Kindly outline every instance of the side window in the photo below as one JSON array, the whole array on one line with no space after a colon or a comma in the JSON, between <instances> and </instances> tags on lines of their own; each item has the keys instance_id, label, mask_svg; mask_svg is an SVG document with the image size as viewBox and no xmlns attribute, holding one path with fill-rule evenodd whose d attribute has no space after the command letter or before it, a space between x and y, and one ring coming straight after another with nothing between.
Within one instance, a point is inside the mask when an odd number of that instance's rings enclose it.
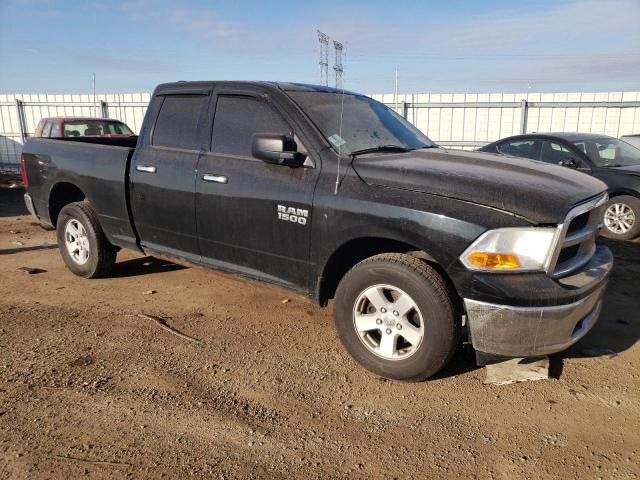
<instances>
[{"instance_id":1,"label":"side window","mask_svg":"<svg viewBox=\"0 0 640 480\"><path fill-rule=\"evenodd\" d=\"M557 143L549 141L544 141L542 144L540 160L546 163L556 164L556 165L565 160L573 160L578 166L581 163L579 158L571 151L565 147Z\"/></svg>"},{"instance_id":2,"label":"side window","mask_svg":"<svg viewBox=\"0 0 640 480\"><path fill-rule=\"evenodd\" d=\"M34 137L42 137L43 132L43 128L45 123L44 119L41 119L38 124L34 133Z\"/></svg>"},{"instance_id":3,"label":"side window","mask_svg":"<svg viewBox=\"0 0 640 480\"><path fill-rule=\"evenodd\" d=\"M201 140L199 123L202 111L208 103L210 97L206 95L167 95L164 99L154 128L152 140L152 145L196 150L200 149Z\"/></svg>"},{"instance_id":4,"label":"side window","mask_svg":"<svg viewBox=\"0 0 640 480\"><path fill-rule=\"evenodd\" d=\"M60 123L58 122L53 122L52 127L50 133L50 137L57 138L61 137L61 132Z\"/></svg>"},{"instance_id":5,"label":"side window","mask_svg":"<svg viewBox=\"0 0 640 480\"><path fill-rule=\"evenodd\" d=\"M77 122L69 123L71 122L65 122L64 125L64 134L63 132L64 137L75 137L84 135L86 128L86 124L81 123Z\"/></svg>"},{"instance_id":6,"label":"side window","mask_svg":"<svg viewBox=\"0 0 640 480\"><path fill-rule=\"evenodd\" d=\"M291 128L280 114L265 102L250 97L230 96L219 96L214 121L212 145L212 151L217 153L251 157L253 135L257 133L270 133L291 136L293 133Z\"/></svg>"},{"instance_id":7,"label":"side window","mask_svg":"<svg viewBox=\"0 0 640 480\"><path fill-rule=\"evenodd\" d=\"M599 153L599 156L602 161L607 164L615 160L617 151L616 148L618 146L618 142L597 142L597 149Z\"/></svg>"},{"instance_id":8,"label":"side window","mask_svg":"<svg viewBox=\"0 0 640 480\"><path fill-rule=\"evenodd\" d=\"M52 125L53 122L49 121L44 125L42 135L44 137L50 137L50 136Z\"/></svg>"},{"instance_id":9,"label":"side window","mask_svg":"<svg viewBox=\"0 0 640 480\"><path fill-rule=\"evenodd\" d=\"M498 145L497 148L500 153L520 157L532 159L537 159L536 152L536 148L537 140L518 140L516 141L506 142Z\"/></svg>"}]
</instances>

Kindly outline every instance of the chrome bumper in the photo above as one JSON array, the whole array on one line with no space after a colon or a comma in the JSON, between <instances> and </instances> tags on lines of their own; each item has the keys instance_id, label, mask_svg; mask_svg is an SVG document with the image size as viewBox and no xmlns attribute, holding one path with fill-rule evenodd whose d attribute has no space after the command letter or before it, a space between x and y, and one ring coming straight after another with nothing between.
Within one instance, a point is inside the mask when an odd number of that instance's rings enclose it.
<instances>
[{"instance_id":1,"label":"chrome bumper","mask_svg":"<svg viewBox=\"0 0 640 480\"><path fill-rule=\"evenodd\" d=\"M550 354L564 350L582 338L596 322L602 309L602 299L605 289L603 285L588 296L574 303L566 305L546 307L517 307L487 303L468 299L464 300L472 343L475 349L483 352L510 357L524 357Z\"/></svg>"},{"instance_id":2,"label":"chrome bumper","mask_svg":"<svg viewBox=\"0 0 640 480\"><path fill-rule=\"evenodd\" d=\"M37 218L37 216L33 202L31 197L30 194L26 193L24 194L24 198L25 204L27 209L31 215Z\"/></svg>"}]
</instances>

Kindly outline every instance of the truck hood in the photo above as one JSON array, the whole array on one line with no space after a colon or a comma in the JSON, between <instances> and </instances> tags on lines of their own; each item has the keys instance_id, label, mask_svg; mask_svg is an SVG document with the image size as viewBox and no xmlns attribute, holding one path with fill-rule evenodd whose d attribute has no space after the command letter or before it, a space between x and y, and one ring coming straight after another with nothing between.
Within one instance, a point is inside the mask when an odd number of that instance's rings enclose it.
<instances>
[{"instance_id":1,"label":"truck hood","mask_svg":"<svg viewBox=\"0 0 640 480\"><path fill-rule=\"evenodd\" d=\"M453 198L502 210L521 216L536 224L555 224L563 222L571 207L607 190L604 183L588 175L566 168L531 160L486 153L447 150L438 148L431 148L396 154L366 154L353 159L353 168L364 182L370 185L384 186L409 190Z\"/></svg>"}]
</instances>

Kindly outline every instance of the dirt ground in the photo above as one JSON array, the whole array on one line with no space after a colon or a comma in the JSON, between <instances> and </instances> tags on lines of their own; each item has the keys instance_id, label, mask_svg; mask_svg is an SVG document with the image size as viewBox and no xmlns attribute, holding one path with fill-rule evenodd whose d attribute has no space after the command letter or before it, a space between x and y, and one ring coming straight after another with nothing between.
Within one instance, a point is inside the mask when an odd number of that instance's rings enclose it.
<instances>
[{"instance_id":1,"label":"dirt ground","mask_svg":"<svg viewBox=\"0 0 640 480\"><path fill-rule=\"evenodd\" d=\"M311 478L498 478L628 479L640 476L640 244L610 243L617 260L601 320L588 336L567 352L552 358L552 379L504 386L484 385L485 372L463 348L439 377L419 385L382 380L356 365L339 344L331 321L331 308L322 309L288 292L198 268L189 268L122 251L111 279L83 280L67 271L54 245L54 233L42 230L25 214L19 190L0 190L0 479L9 478ZM173 328L202 342L198 343L173 335L138 313L160 316ZM44 270L31 275L18 270L23 266Z\"/></svg>"}]
</instances>

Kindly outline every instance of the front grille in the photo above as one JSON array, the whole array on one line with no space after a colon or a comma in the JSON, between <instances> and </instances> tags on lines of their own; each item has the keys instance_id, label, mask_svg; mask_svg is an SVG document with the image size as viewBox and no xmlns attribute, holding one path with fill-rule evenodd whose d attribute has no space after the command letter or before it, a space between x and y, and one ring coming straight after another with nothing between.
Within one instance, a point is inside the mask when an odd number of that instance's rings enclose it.
<instances>
[{"instance_id":1,"label":"front grille","mask_svg":"<svg viewBox=\"0 0 640 480\"><path fill-rule=\"evenodd\" d=\"M590 219L591 211L589 211L579 215L572 220L571 221L567 230L567 234L573 233L586 227Z\"/></svg>"},{"instance_id":2,"label":"front grille","mask_svg":"<svg viewBox=\"0 0 640 480\"><path fill-rule=\"evenodd\" d=\"M579 254L580 245L573 245L561 249L559 256L558 255L557 265L562 265L574 258Z\"/></svg>"},{"instance_id":3,"label":"front grille","mask_svg":"<svg viewBox=\"0 0 640 480\"><path fill-rule=\"evenodd\" d=\"M596 250L595 241L602 224L603 213L609 196L605 193L572 209L567 216L564 223L559 226L559 239L549 269L550 274L556 278L568 275L585 265L591 258Z\"/></svg>"}]
</instances>

